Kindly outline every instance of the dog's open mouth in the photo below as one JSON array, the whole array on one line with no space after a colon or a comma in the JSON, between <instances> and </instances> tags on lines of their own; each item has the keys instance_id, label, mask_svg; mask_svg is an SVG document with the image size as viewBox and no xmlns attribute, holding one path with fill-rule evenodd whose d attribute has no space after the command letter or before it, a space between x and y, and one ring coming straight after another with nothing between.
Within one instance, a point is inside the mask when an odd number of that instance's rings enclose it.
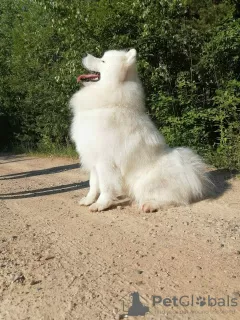
<instances>
[{"instance_id":1,"label":"dog's open mouth","mask_svg":"<svg viewBox=\"0 0 240 320\"><path fill-rule=\"evenodd\" d=\"M93 82L96 82L100 80L100 74L99 72L95 72L90 74L85 74L78 76L77 81L78 82L82 81L91 82L89 81Z\"/></svg>"}]
</instances>

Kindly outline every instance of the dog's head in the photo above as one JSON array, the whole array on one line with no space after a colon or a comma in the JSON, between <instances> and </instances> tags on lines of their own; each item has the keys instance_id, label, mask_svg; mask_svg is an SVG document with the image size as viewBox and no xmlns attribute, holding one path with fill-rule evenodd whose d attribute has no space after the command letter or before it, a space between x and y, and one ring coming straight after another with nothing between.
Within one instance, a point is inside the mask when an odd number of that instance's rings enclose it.
<instances>
[{"instance_id":1,"label":"dog's head","mask_svg":"<svg viewBox=\"0 0 240 320\"><path fill-rule=\"evenodd\" d=\"M102 58L97 58L89 54L82 60L83 66L91 72L90 74L82 75L78 76L78 81L81 81L85 84L89 84L94 82L109 83L119 83L127 81L135 81L139 78L137 77L136 64L136 57L137 53L135 49L132 49L128 51L117 51L113 50L105 52Z\"/></svg>"}]
</instances>

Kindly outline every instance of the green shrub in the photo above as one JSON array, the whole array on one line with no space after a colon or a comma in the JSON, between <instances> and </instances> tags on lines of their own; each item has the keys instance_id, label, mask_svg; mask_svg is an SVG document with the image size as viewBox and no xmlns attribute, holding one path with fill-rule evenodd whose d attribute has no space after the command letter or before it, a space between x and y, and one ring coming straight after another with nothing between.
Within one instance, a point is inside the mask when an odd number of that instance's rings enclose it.
<instances>
[{"instance_id":1,"label":"green shrub","mask_svg":"<svg viewBox=\"0 0 240 320\"><path fill-rule=\"evenodd\" d=\"M146 91L148 112L171 146L181 145L190 146L206 157L213 164L230 168L240 168L240 144L239 140L240 108L239 94L240 86L240 15L238 2L229 0L221 1L199 0L122 0L75 0L71 1L61 0L2 0L0 4L0 40L2 45L0 49L0 112L4 113L10 124L11 130L9 134L8 145L20 144L47 152L70 145L69 132L70 115L68 107L69 98L78 88L75 77L82 72L81 58L87 51L100 56L105 50L135 47L138 51L138 68Z\"/></svg>"}]
</instances>

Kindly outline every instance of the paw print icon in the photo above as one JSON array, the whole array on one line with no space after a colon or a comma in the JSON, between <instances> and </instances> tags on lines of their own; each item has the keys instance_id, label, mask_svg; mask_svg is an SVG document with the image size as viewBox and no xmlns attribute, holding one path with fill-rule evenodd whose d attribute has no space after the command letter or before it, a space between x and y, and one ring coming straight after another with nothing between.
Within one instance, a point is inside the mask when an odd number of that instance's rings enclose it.
<instances>
[{"instance_id":1,"label":"paw print icon","mask_svg":"<svg viewBox=\"0 0 240 320\"><path fill-rule=\"evenodd\" d=\"M206 299L204 297L200 296L198 298L197 296L196 303L196 304L202 307L205 305L206 305Z\"/></svg>"}]
</instances>

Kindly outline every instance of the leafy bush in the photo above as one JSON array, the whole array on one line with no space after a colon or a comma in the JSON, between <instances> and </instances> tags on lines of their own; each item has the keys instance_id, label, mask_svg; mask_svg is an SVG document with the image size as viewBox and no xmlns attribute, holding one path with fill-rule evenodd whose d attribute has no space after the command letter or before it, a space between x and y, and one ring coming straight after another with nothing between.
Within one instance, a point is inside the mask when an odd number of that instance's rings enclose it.
<instances>
[{"instance_id":1,"label":"leafy bush","mask_svg":"<svg viewBox=\"0 0 240 320\"><path fill-rule=\"evenodd\" d=\"M20 143L43 150L52 150L62 146L69 146L69 130L70 116L68 108L69 97L77 90L76 76L83 71L80 58L87 52L100 56L105 50L135 47L138 51L138 68L146 91L148 111L159 129L164 135L171 146L186 145L194 148L215 165L236 168L240 167L240 44L240 11L238 1L228 0L223 1L197 0L121 0L80 0L67 1L63 0L2 0L0 4L0 40L2 45L0 49L0 110L8 120L11 130L8 142L8 146Z\"/></svg>"}]
</instances>

